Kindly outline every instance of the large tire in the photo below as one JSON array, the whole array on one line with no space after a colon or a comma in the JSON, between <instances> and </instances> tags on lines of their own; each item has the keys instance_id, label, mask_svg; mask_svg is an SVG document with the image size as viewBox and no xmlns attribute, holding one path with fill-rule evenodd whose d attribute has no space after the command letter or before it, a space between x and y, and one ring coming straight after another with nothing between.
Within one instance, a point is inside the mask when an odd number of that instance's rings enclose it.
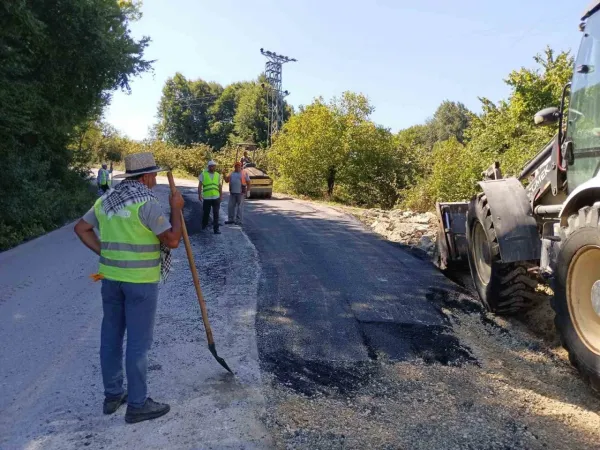
<instances>
[{"instance_id":1,"label":"large tire","mask_svg":"<svg viewBox=\"0 0 600 450\"><path fill-rule=\"evenodd\" d=\"M535 292L538 282L528 270L536 265L526 262L501 263L500 250L492 219L491 212L485 194L480 193L473 200L467 216L467 224L469 228L468 250L468 259L473 281L480 298L486 309L500 315L508 315L515 314L530 307L533 302L539 300L540 295ZM474 210L474 217L469 216Z\"/></svg>"},{"instance_id":2,"label":"large tire","mask_svg":"<svg viewBox=\"0 0 600 450\"><path fill-rule=\"evenodd\" d=\"M555 314L555 324L564 347L568 351L571 362L595 391L600 392L600 318L592 306L592 287L596 281L600 280L600 240L599 207L583 207L577 214L569 217L567 226L560 230L561 244L556 263L556 273L553 286L555 295L552 304Z\"/></svg>"}]
</instances>

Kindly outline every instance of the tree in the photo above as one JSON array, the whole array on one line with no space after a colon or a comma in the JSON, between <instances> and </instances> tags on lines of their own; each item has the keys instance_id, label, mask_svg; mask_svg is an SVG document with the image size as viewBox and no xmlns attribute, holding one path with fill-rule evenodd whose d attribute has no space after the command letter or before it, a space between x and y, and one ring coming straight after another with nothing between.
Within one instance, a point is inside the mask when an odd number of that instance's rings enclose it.
<instances>
[{"instance_id":1,"label":"tree","mask_svg":"<svg viewBox=\"0 0 600 450\"><path fill-rule=\"evenodd\" d=\"M532 69L524 68L511 72L505 82L512 88L509 98L496 104L485 98L481 98L483 114L474 120L465 134L471 140L471 144L477 152L491 155L502 163L503 172L507 175L517 175L525 163L547 144L556 132L554 127L536 127L533 122L533 117L537 111L549 106L559 106L563 88L570 79L574 62L569 52L560 52L557 57L549 47L544 52L533 57L539 67ZM490 160L488 165L494 161Z\"/></svg>"},{"instance_id":2,"label":"tree","mask_svg":"<svg viewBox=\"0 0 600 450\"><path fill-rule=\"evenodd\" d=\"M269 127L269 115L265 89L264 89L259 82L247 83L240 89L236 111L234 118L234 124L232 136L232 141L251 141L262 147L266 147L267 143Z\"/></svg>"},{"instance_id":3,"label":"tree","mask_svg":"<svg viewBox=\"0 0 600 450\"><path fill-rule=\"evenodd\" d=\"M325 190L328 182L333 185L335 181L331 182L332 174L344 159L343 132L342 126L335 112L321 100L317 100L312 104L304 108L301 112L293 117L285 124L282 132L276 138L273 144L270 156L278 174L286 188L298 194L320 197Z\"/></svg>"},{"instance_id":4,"label":"tree","mask_svg":"<svg viewBox=\"0 0 600 450\"><path fill-rule=\"evenodd\" d=\"M548 143L556 132L556 128L542 128L534 126L533 117L536 112L547 106L559 105L563 87L571 79L573 60L568 51L556 55L548 47L543 54L533 57L539 67L533 69L525 68L511 72L505 82L512 88L509 97L497 104L485 98L481 98L483 113L479 116L473 116L468 128L464 130L464 145L460 145L457 136L437 143L430 161L430 170L424 170L419 183L411 190L405 193L405 206L417 209L431 209L435 201L449 201L466 200L476 193L478 188L476 183L481 177L480 173L495 161L499 161L504 175L515 176L521 171L525 163L529 160Z\"/></svg>"},{"instance_id":5,"label":"tree","mask_svg":"<svg viewBox=\"0 0 600 450\"><path fill-rule=\"evenodd\" d=\"M0 5L0 85L0 141L4 145L0 154L0 165L8 169L0 179L0 249L13 245L24 238L36 235L61 224L67 219L79 213L84 206L89 207L88 186L72 169L74 155L68 148L77 134L77 128L98 116L115 89L129 90L129 79L150 69L151 62L144 60L143 55L150 39L133 40L129 31L130 22L140 17L139 4L129 1L96 0L83 2L76 0L26 2L22 0L0 2Z\"/></svg>"},{"instance_id":6,"label":"tree","mask_svg":"<svg viewBox=\"0 0 600 450\"><path fill-rule=\"evenodd\" d=\"M377 206L388 209L393 207L398 199L399 190L404 187L407 166L403 154L397 151L395 136L387 129L365 120L348 130L346 137L349 152L346 161L340 166L337 178L341 192L339 197L357 205L369 207Z\"/></svg>"},{"instance_id":7,"label":"tree","mask_svg":"<svg viewBox=\"0 0 600 450\"><path fill-rule=\"evenodd\" d=\"M193 81L186 79L181 73L176 73L174 77L167 80L163 89L163 94L159 103L158 111L159 123L157 129L158 137L174 145L190 146L196 143L208 143L212 137L211 129L212 115L212 108L223 92L223 87L216 83L209 83L201 79Z\"/></svg>"},{"instance_id":8,"label":"tree","mask_svg":"<svg viewBox=\"0 0 600 450\"><path fill-rule=\"evenodd\" d=\"M402 155L406 169L406 173L404 183L405 186L410 186L420 177L427 173L431 170L431 155L432 151L429 125L416 125L400 131L396 136L397 152Z\"/></svg>"},{"instance_id":9,"label":"tree","mask_svg":"<svg viewBox=\"0 0 600 450\"><path fill-rule=\"evenodd\" d=\"M237 82L224 87L216 83L209 83L203 80L188 80L182 74L178 73L165 83L158 109L158 122L155 127L156 137L176 146L190 146L194 144L206 144L218 150L231 143L250 140L261 146L266 148L269 126L269 115L265 88L262 86L266 81L263 75L255 81ZM284 122L291 114L291 108L284 101Z\"/></svg>"},{"instance_id":10,"label":"tree","mask_svg":"<svg viewBox=\"0 0 600 450\"><path fill-rule=\"evenodd\" d=\"M405 155L398 151L395 137L390 131L373 123L369 118L373 110L366 97L360 94L347 92L326 104L322 98L303 108L285 124L283 132L276 137L271 152L270 159L283 187L295 193L320 198L326 193L328 197L367 207L379 206L390 208L395 204L400 188L404 187L407 170Z\"/></svg>"},{"instance_id":11,"label":"tree","mask_svg":"<svg viewBox=\"0 0 600 450\"><path fill-rule=\"evenodd\" d=\"M238 107L240 94L250 82L238 82L226 86L222 93L211 107L209 113L211 117L210 122L210 137L207 143L211 146L218 150L226 146L234 130L236 112Z\"/></svg>"},{"instance_id":12,"label":"tree","mask_svg":"<svg viewBox=\"0 0 600 450\"><path fill-rule=\"evenodd\" d=\"M428 124L430 133L430 144L432 148L435 143L444 141L454 137L458 142L463 143L465 142L464 132L468 127L471 121L473 115L461 102L453 102L446 100L439 106L434 115Z\"/></svg>"}]
</instances>

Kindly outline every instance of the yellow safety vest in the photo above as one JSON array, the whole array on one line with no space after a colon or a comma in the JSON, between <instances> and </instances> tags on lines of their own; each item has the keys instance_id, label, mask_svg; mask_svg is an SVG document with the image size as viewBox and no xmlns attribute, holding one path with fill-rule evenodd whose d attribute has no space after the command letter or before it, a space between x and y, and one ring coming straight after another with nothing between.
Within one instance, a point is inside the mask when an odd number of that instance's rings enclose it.
<instances>
[{"instance_id":1,"label":"yellow safety vest","mask_svg":"<svg viewBox=\"0 0 600 450\"><path fill-rule=\"evenodd\" d=\"M100 266L99 272L105 279L133 283L158 283L160 279L161 260L160 255L160 239L139 220L139 210L145 202L136 203L123 208L117 213L108 218L103 209L101 199L98 199L95 204L95 213L99 223L101 247Z\"/></svg>"},{"instance_id":2,"label":"yellow safety vest","mask_svg":"<svg viewBox=\"0 0 600 450\"><path fill-rule=\"evenodd\" d=\"M108 172L104 169L100 169L99 173L100 175L100 185L109 185L109 181Z\"/></svg>"},{"instance_id":3,"label":"yellow safety vest","mask_svg":"<svg viewBox=\"0 0 600 450\"><path fill-rule=\"evenodd\" d=\"M212 174L208 171L206 169L203 173L203 197L218 197L220 194L219 190L220 180L220 175L217 171ZM211 174L213 177L211 180Z\"/></svg>"}]
</instances>

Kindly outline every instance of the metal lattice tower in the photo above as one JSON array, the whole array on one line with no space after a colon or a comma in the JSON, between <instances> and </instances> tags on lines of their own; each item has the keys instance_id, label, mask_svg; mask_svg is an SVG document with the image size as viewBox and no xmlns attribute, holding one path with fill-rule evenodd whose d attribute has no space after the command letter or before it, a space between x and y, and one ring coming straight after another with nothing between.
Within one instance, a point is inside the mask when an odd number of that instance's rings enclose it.
<instances>
[{"instance_id":1,"label":"metal lattice tower","mask_svg":"<svg viewBox=\"0 0 600 450\"><path fill-rule=\"evenodd\" d=\"M298 60L261 49L261 54L265 56L268 60L265 67L265 77L269 86L265 86L267 93L267 99L269 114L269 129L268 144L270 147L272 140L272 136L280 130L283 124L284 112L284 104L283 100L285 96L289 95L289 91L282 91L282 65L288 62L295 62Z\"/></svg>"}]
</instances>

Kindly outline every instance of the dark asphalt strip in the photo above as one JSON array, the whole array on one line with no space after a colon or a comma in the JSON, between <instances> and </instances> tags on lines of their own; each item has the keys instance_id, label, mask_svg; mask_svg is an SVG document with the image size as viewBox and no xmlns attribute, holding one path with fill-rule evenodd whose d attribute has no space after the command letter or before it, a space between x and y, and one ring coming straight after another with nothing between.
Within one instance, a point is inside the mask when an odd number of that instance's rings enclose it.
<instances>
[{"instance_id":1,"label":"dark asphalt strip","mask_svg":"<svg viewBox=\"0 0 600 450\"><path fill-rule=\"evenodd\" d=\"M462 347L452 332L439 302L429 300L437 295L451 294L455 287L428 262L421 260L365 231L349 219L337 216L330 217L321 209L310 208L292 201L274 201L247 202L245 231L258 250L262 271L259 289L257 324L259 353L263 369L273 373L280 382L308 395L323 391L348 392L351 385L357 388L374 373L378 357L394 361L421 360L427 363L458 365L474 361L468 349ZM344 375L348 373L355 374L359 379Z\"/></svg>"}]
</instances>

